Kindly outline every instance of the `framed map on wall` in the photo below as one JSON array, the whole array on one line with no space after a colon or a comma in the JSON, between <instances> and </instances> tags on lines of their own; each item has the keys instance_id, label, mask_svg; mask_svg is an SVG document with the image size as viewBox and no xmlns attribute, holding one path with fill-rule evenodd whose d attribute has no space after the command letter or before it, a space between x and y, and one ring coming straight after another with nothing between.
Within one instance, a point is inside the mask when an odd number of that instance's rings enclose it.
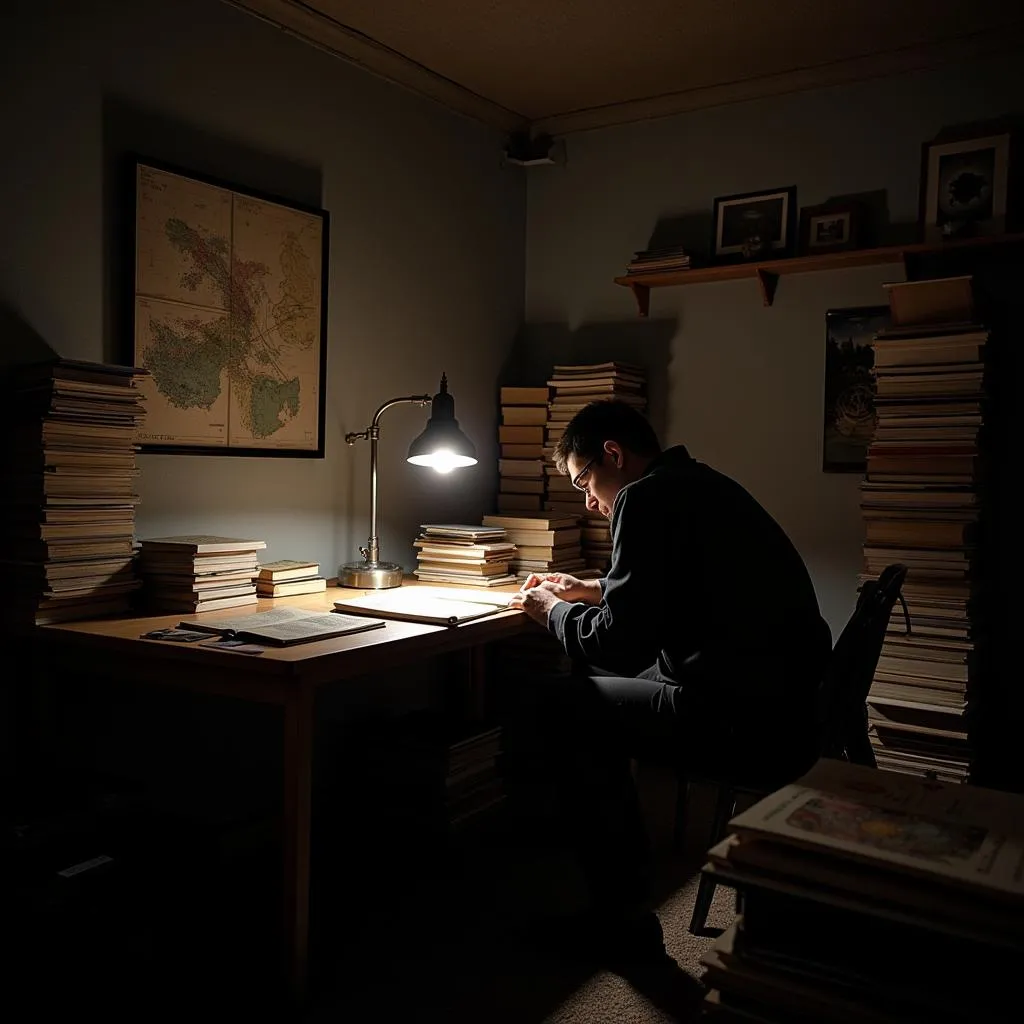
<instances>
[{"instance_id":1,"label":"framed map on wall","mask_svg":"<svg viewBox=\"0 0 1024 1024\"><path fill-rule=\"evenodd\" d=\"M144 383L147 415L138 443L143 451L244 455L324 457L326 345L326 289L329 221L327 212L192 175L177 168L138 159L134 161L135 200L133 346L133 363L150 371Z\"/></svg>"}]
</instances>

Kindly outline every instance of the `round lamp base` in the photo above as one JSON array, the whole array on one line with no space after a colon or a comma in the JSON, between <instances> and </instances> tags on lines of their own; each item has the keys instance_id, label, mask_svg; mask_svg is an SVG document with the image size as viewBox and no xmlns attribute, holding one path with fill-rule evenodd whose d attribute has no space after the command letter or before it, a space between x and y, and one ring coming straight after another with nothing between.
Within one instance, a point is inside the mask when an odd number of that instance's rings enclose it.
<instances>
[{"instance_id":1,"label":"round lamp base","mask_svg":"<svg viewBox=\"0 0 1024 1024\"><path fill-rule=\"evenodd\" d=\"M362 589L387 589L401 586L404 578L404 569L396 563L378 561L376 562L362 561L343 564L338 568L338 586Z\"/></svg>"}]
</instances>

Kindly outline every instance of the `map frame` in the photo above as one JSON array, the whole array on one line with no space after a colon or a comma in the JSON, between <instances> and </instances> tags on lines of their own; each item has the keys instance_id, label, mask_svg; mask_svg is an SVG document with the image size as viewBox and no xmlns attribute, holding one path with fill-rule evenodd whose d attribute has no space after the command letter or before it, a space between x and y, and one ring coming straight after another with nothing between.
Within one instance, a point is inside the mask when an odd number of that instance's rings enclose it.
<instances>
[{"instance_id":1,"label":"map frame","mask_svg":"<svg viewBox=\"0 0 1024 1024\"><path fill-rule=\"evenodd\" d=\"M128 160L131 184L130 193L132 230L130 242L131 310L129 317L131 364L145 368L144 347L138 313L140 300L153 302L153 297L139 289L139 259L142 219L140 215L140 173L145 170L178 176L193 187L219 190L228 194L232 204L239 198L279 207L285 216L291 211L318 222L320 237L318 273L313 274L312 287L320 308L310 349L316 352L316 387L315 438L302 444L284 441L266 446L230 443L231 424L227 424L225 443L201 443L168 433L161 441L139 440L138 450L148 453L260 457L325 458L328 285L330 213L325 209L139 154L130 154ZM229 242L228 266L233 267L231 242ZM200 304L196 308L202 313L210 315ZM231 287L228 294L235 294L237 288Z\"/></svg>"}]
</instances>

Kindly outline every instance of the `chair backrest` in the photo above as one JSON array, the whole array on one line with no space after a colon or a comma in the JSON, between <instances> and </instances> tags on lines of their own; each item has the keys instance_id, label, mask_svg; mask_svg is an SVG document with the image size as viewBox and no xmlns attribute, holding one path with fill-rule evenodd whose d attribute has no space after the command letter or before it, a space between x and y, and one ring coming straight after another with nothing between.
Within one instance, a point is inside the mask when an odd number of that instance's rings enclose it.
<instances>
[{"instance_id":1,"label":"chair backrest","mask_svg":"<svg viewBox=\"0 0 1024 1024\"><path fill-rule=\"evenodd\" d=\"M821 755L875 767L876 763L868 734L866 703L895 603L899 600L903 606L908 634L910 630L910 620L901 591L908 570L905 565L895 563L886 567L876 580L864 581L855 609L835 644L829 660L820 693L819 721L821 730Z\"/></svg>"}]
</instances>

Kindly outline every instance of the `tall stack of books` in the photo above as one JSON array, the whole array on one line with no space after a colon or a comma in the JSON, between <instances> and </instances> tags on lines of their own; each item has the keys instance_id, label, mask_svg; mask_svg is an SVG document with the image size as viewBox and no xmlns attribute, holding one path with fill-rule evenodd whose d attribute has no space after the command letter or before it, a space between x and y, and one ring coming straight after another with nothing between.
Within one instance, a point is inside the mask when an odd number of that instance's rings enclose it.
<instances>
[{"instance_id":1,"label":"tall stack of books","mask_svg":"<svg viewBox=\"0 0 1024 1024\"><path fill-rule=\"evenodd\" d=\"M521 511L540 511L543 504L545 485L543 446L543 432L547 417L547 405L549 396L548 387L507 386L500 389L501 421L499 428L499 490L496 507L499 513L513 513Z\"/></svg>"},{"instance_id":2,"label":"tall stack of books","mask_svg":"<svg viewBox=\"0 0 1024 1024\"><path fill-rule=\"evenodd\" d=\"M862 487L862 507L865 524L865 576L876 576L887 563L902 562L910 569L903 590L911 617L908 634L901 607L895 607L869 696L872 738L879 766L898 771L927 772L941 779L965 781L969 772L968 717L978 625L972 604L980 494L978 477L985 412L984 360L988 331L974 319L971 277L961 277L888 285L892 326L879 332L873 341L877 428L867 456L867 475Z\"/></svg>"},{"instance_id":3,"label":"tall stack of books","mask_svg":"<svg viewBox=\"0 0 1024 1024\"><path fill-rule=\"evenodd\" d=\"M557 469L552 460L553 451L567 424L579 410L592 401L614 399L628 403L642 412L646 412L646 373L642 367L615 361L596 364L555 365L548 384L554 391L549 405L545 438L546 450L547 499L544 506L548 511L575 514L581 517L581 549L587 568L602 571L606 569L611 557L611 541L608 521L598 512L586 509L584 496L572 487L571 481Z\"/></svg>"},{"instance_id":4,"label":"tall stack of books","mask_svg":"<svg viewBox=\"0 0 1024 1024\"><path fill-rule=\"evenodd\" d=\"M509 567L516 547L508 538L503 527L466 524L424 524L414 546L417 550L417 568L413 571L416 578L422 582L455 583L467 586L489 587L513 583L517 580Z\"/></svg>"},{"instance_id":5,"label":"tall stack of books","mask_svg":"<svg viewBox=\"0 0 1024 1024\"><path fill-rule=\"evenodd\" d=\"M501 750L502 728L494 727L452 743L448 749L448 762L445 783L448 818L450 825L459 828L485 811L495 807L505 799L503 781L497 767Z\"/></svg>"},{"instance_id":6,"label":"tall stack of books","mask_svg":"<svg viewBox=\"0 0 1024 1024\"><path fill-rule=\"evenodd\" d=\"M691 258L682 245L669 245L636 251L633 258L627 265L627 275L634 275L670 272L689 269L692 264Z\"/></svg>"},{"instance_id":7,"label":"tall stack of books","mask_svg":"<svg viewBox=\"0 0 1024 1024\"><path fill-rule=\"evenodd\" d=\"M160 537L139 541L139 564L144 586L143 591L147 606L154 611L183 611L195 613L258 604L255 580L258 570L258 551L266 548L266 541L210 535Z\"/></svg>"},{"instance_id":8,"label":"tall stack of books","mask_svg":"<svg viewBox=\"0 0 1024 1024\"><path fill-rule=\"evenodd\" d=\"M255 579L257 597L272 598L301 595L326 591L327 579L320 575L320 566L318 562L285 559L260 563Z\"/></svg>"},{"instance_id":9,"label":"tall stack of books","mask_svg":"<svg viewBox=\"0 0 1024 1024\"><path fill-rule=\"evenodd\" d=\"M133 564L134 519L136 504L136 436L146 413L139 381L148 372L137 368L62 359L9 370L9 411L12 429L5 451L3 522L6 549L0 563L10 585L8 625L17 628L125 612L130 606L133 592L140 586Z\"/></svg>"},{"instance_id":10,"label":"tall stack of books","mask_svg":"<svg viewBox=\"0 0 1024 1024\"><path fill-rule=\"evenodd\" d=\"M580 516L560 513L538 513L534 515L485 515L482 520L484 526L503 528L506 536L515 546L515 553L509 567L518 580L524 580L532 573L563 572L578 576L587 569L580 547Z\"/></svg>"},{"instance_id":11,"label":"tall stack of books","mask_svg":"<svg viewBox=\"0 0 1024 1024\"><path fill-rule=\"evenodd\" d=\"M916 1022L1007 1021L1017 1019L1016 988L1024 942L1024 880L1019 869L1024 855L1024 795L891 773L823 759L803 778L769 796L732 819L729 836L710 850L704 872L738 889L742 914L704 957L707 1018L725 1022L831 1022L875 1021L897 1024Z\"/></svg>"}]
</instances>

